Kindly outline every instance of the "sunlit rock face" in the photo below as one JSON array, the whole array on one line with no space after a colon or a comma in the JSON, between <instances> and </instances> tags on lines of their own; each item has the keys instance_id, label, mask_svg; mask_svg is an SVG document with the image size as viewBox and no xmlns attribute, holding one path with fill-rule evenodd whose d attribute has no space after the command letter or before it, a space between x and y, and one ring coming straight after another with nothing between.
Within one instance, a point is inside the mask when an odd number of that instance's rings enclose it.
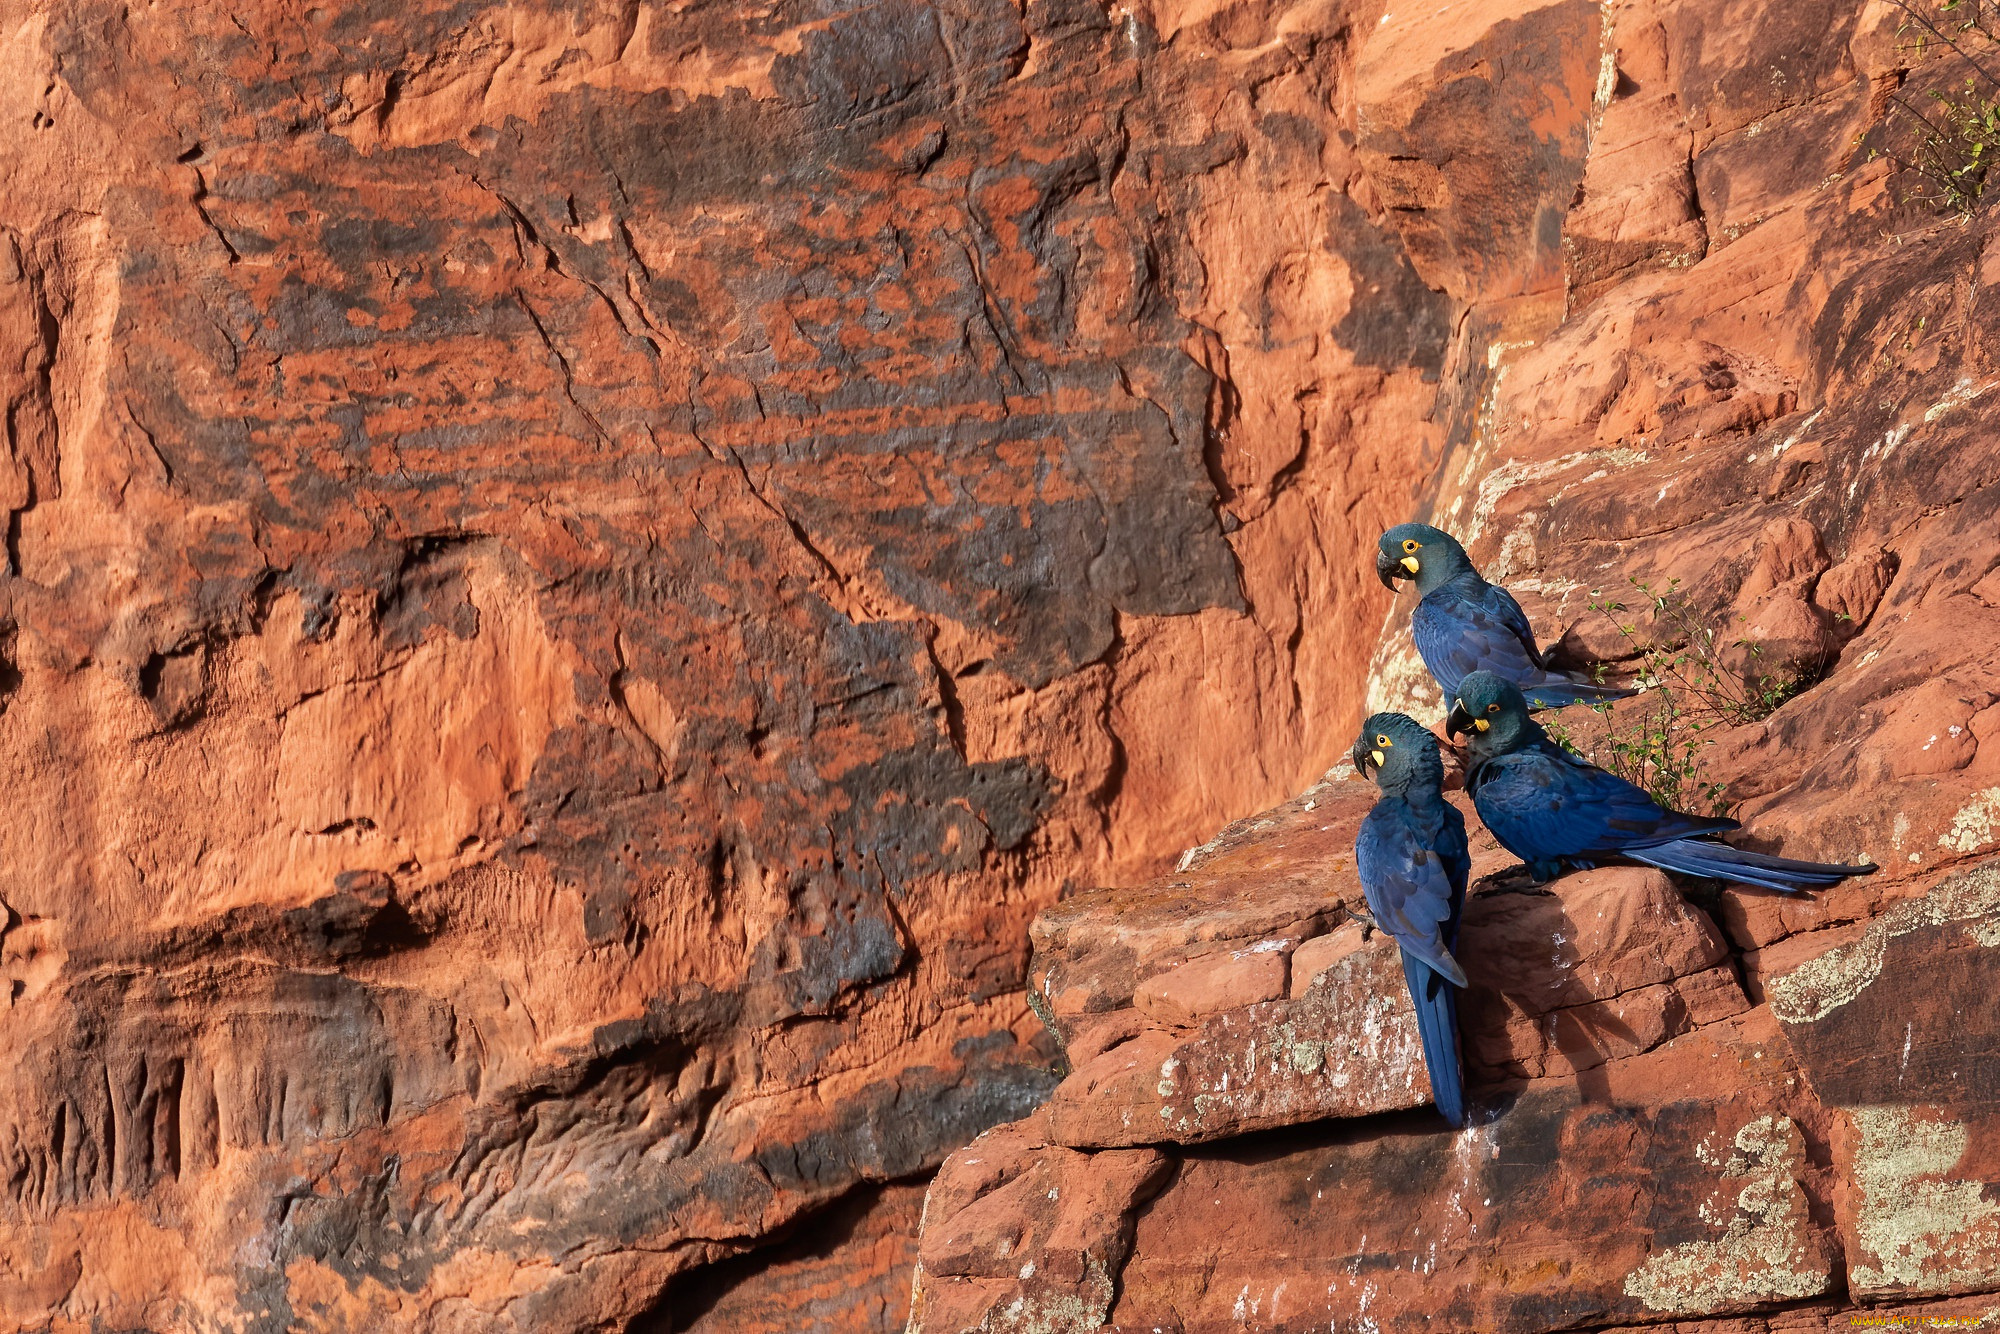
<instances>
[{"instance_id":1,"label":"sunlit rock face","mask_svg":"<svg viewBox=\"0 0 2000 1334\"><path fill-rule=\"evenodd\" d=\"M1190 837L1296 793L1343 752L1386 599L1355 554L1416 502L1487 370L1458 331L1487 277L1444 284L1362 165L1397 148L1351 131L1361 13L1321 4L1160 11L1036 4L0 6L0 507L6 515L0 730L9 814L0 831L0 1327L28 1329L893 1329L907 1308L917 1186L973 1135L1025 1115L1055 1088L1057 1049L1023 999L1029 920L1066 886L1135 883L1168 866ZM1487 270L1526 273L1539 185L1495 198ZM1596 20L1578 11L1552 39L1569 60ZM1581 167L1571 133L1544 175Z\"/></svg>"},{"instance_id":2,"label":"sunlit rock face","mask_svg":"<svg viewBox=\"0 0 2000 1334\"><path fill-rule=\"evenodd\" d=\"M1766 982L1763 1004L1745 995L1729 937L1650 869L1606 868L1535 888L1490 840L1475 840L1475 883L1459 951L1471 983L1460 1004L1474 1123L1453 1133L1433 1111L1400 970L1366 966L1394 949L1367 921L1350 859L1339 858L1373 789L1347 778L1232 828L1155 886L1078 895L1038 920L1031 984L1075 1068L1039 1110L955 1152L929 1189L911 1321L915 1331L1360 1329L1428 1316L1454 1328L1538 1332L1731 1317L1674 1327L1717 1334L1844 1328L1861 1303L1891 1302L1907 1318L1982 1319L2000 1282L2000 1212L1992 1206L1994 954L2000 946L2000 860L1978 859L1925 889L1918 879L1860 931L1807 931L1847 941Z\"/></svg>"},{"instance_id":3,"label":"sunlit rock face","mask_svg":"<svg viewBox=\"0 0 2000 1334\"><path fill-rule=\"evenodd\" d=\"M1860 1319L1974 1327L1991 1321L2000 1286L1993 1078L2000 811L2000 552L1995 545L1995 224L1931 212L1872 150L1897 141L1879 90L1955 76L1898 37L1896 12L1645 3L1606 9L1570 61L1567 10L1472 5L1379 14L1356 40L1355 143L1425 282L1466 304L1462 326L1490 366L1434 480L1424 514L1464 538L1476 564L1515 589L1557 662L1658 670L1680 624L1716 632L1700 669L1750 685L1709 716L1684 774L1689 805L1727 801L1749 847L1879 866L1877 874L1800 897L1675 882L1640 868L1600 868L1537 887L1479 832L1460 953L1471 984L1459 1007L1474 1125L1455 1134L1430 1110L1420 1057L1393 1041L1408 1013L1396 972L1359 966L1379 951L1342 852L1373 793L1355 780L1329 781L1203 845L1151 886L1074 896L1037 918L1029 990L1074 1067L1041 1110L953 1154L931 1191L912 1309L923 1334L1026 1330L1638 1330L1749 1334L1847 1329ZM1516 181L1567 182L1513 268L1459 240L1527 235L1479 217L1494 189L1491 158L1447 148L1487 115L1494 144L1525 118L1555 159L1577 144L1574 176L1515 152ZM1305 1077L1285 1008L1328 986L1332 1013L1383 1015L1375 1028L1325 1029L1366 1071L1337 1097L1275 1099ZM1437 720L1441 703L1402 631L1406 593L1371 659L1368 702ZM1042 1226L1014 1182L1093 1185L1088 1225ZM1658 696L1555 722L1578 744L1606 755ZM1003 1240L1027 1257L1014 1276L993 1268ZM1144 1149L1169 1160L1136 1173L1112 1165Z\"/></svg>"},{"instance_id":4,"label":"sunlit rock face","mask_svg":"<svg viewBox=\"0 0 2000 1334\"><path fill-rule=\"evenodd\" d=\"M1480 1330L1835 1317L1858 1299L1953 1315L1994 1284L1982 1087L1955 1057L1990 1033L1977 915L1885 927L2000 848L1991 224L1907 208L1868 139L1913 54L1887 11L1704 4L1131 4L132 6L0 2L1 743L11 816L0 827L0 1327L21 1329L824 1330L1317 1327L1449 1309ZM1534 894L1484 847L1465 1024L1471 1079L1497 1118L1456 1140L1438 1131L1386 945L1365 930L1341 856L1366 790L1316 788L1367 705L1440 713L1368 563L1379 528L1419 514L1455 529L1568 659L1634 656L1602 600L1678 577L1695 610L1814 688L1717 736L1706 762L1764 848L1879 861L1884 873L1799 902L1728 891L1689 905L1659 876L1613 869ZM1810 994L1879 957L1882 979L1822 1015ZM947 1161L921 1233L915 1191ZM1010 1226L1037 1270L992 1251ZM1201 1222L1228 1185L1241 1221ZM1280 809L1186 860L1216 829Z\"/></svg>"}]
</instances>

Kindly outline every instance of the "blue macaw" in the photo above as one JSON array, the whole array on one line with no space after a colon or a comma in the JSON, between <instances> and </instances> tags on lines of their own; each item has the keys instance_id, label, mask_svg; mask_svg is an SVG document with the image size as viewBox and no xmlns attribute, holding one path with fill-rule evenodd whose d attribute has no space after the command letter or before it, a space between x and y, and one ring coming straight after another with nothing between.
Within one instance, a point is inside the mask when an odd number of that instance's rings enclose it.
<instances>
[{"instance_id":1,"label":"blue macaw","mask_svg":"<svg viewBox=\"0 0 2000 1334\"><path fill-rule=\"evenodd\" d=\"M1425 665L1448 700L1468 673L1478 670L1492 671L1522 688L1531 709L1555 708L1578 702L1610 700L1631 696L1635 691L1595 684L1546 667L1526 615L1507 589L1485 582L1457 540L1437 528L1411 523L1390 528L1379 540L1376 567L1383 584L1393 590L1397 579L1414 579L1422 598L1411 615L1412 638Z\"/></svg>"},{"instance_id":2,"label":"blue macaw","mask_svg":"<svg viewBox=\"0 0 2000 1334\"><path fill-rule=\"evenodd\" d=\"M1875 866L1805 862L1737 849L1715 839L1715 835L1741 827L1736 820L1694 816L1665 808L1636 785L1594 766L1555 744L1529 715L1529 704L1517 686L1492 672L1478 671L1465 676L1451 700L1447 734L1467 736L1473 760L1465 785L1485 826L1505 848L1523 860L1539 884L1570 868L1583 869L1610 862L1634 862L1685 875L1724 880L1788 892L1831 885L1846 877L1874 872Z\"/></svg>"},{"instance_id":3,"label":"blue macaw","mask_svg":"<svg viewBox=\"0 0 2000 1334\"><path fill-rule=\"evenodd\" d=\"M1361 824L1356 843L1356 862L1366 901L1377 925L1396 941L1416 1015L1437 1111L1456 1128L1465 1125L1466 1110L1459 1056L1455 990L1467 986L1465 974L1453 955L1466 891L1470 860L1463 816L1442 797L1443 768L1436 737L1404 714L1380 713L1368 718L1352 753L1357 772L1372 776L1382 795Z\"/></svg>"}]
</instances>

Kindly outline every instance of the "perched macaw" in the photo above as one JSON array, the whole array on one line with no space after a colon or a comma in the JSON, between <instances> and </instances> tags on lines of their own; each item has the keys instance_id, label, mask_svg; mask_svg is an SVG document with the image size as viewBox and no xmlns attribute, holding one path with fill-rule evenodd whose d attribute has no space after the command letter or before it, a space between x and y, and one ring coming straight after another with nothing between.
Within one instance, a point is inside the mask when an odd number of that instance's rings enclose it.
<instances>
[{"instance_id":1,"label":"perched macaw","mask_svg":"<svg viewBox=\"0 0 2000 1334\"><path fill-rule=\"evenodd\" d=\"M1415 523L1398 525L1385 532L1378 543L1377 570L1383 584L1393 590L1397 579L1414 579L1422 597L1411 617L1412 636L1420 656L1448 700L1468 672L1490 670L1522 688L1531 709L1554 708L1582 701L1614 700L1635 694L1632 690L1599 685L1545 666L1527 617L1513 596L1504 588L1484 581L1457 540L1439 529Z\"/></svg>"},{"instance_id":2,"label":"perched macaw","mask_svg":"<svg viewBox=\"0 0 2000 1334\"><path fill-rule=\"evenodd\" d=\"M1466 891L1470 860L1463 816L1442 797L1443 768L1436 737L1404 714L1382 713L1369 717L1352 753L1357 772L1372 777L1382 795L1361 824L1356 843L1357 870L1373 920L1400 946L1402 965L1415 1010L1437 1110L1455 1127L1465 1125L1466 1110L1458 1048L1456 990L1466 986L1466 976L1453 955Z\"/></svg>"},{"instance_id":3,"label":"perched macaw","mask_svg":"<svg viewBox=\"0 0 2000 1334\"><path fill-rule=\"evenodd\" d=\"M1634 784L1594 766L1552 742L1531 716L1522 691L1499 675L1480 670L1464 677L1450 703L1447 734L1467 736L1473 760L1465 783L1481 819L1497 840L1526 863L1537 882L1547 881L1569 868L1583 869L1611 862L1634 862L1686 875L1718 879L1789 892L1830 885L1849 876L1872 873L1877 867L1806 862L1740 850L1716 840L1715 835L1741 827L1736 820L1695 816L1667 809Z\"/></svg>"}]
</instances>

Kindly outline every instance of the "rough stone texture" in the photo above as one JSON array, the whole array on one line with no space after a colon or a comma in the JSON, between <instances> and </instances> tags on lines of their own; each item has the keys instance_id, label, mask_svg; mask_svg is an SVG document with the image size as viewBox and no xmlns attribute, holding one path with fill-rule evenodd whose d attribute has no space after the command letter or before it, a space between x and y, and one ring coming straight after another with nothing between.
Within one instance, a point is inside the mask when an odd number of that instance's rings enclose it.
<instances>
[{"instance_id":1,"label":"rough stone texture","mask_svg":"<svg viewBox=\"0 0 2000 1334\"><path fill-rule=\"evenodd\" d=\"M1131 1204L1132 1240L1111 1312L1047 1330L1668 1329L1706 1334L2000 1324L2000 1123L1995 1123L2000 862L2000 568L1996 568L2000 245L1991 208L1948 220L1914 205L1880 159L1884 89L1936 75L1897 33L1894 6L1772 7L1697 0L1635 0L1603 8L1582 60L1479 61L1504 29L1524 52L1566 50L1574 22L1561 6L1388 13L1361 45L1356 146L1427 280L1468 305L1455 355L1485 361L1493 375L1464 378L1427 517L1462 534L1485 572L1512 585L1558 660L1632 662L1638 641L1671 644L1629 578L1676 589L1694 618L1719 630L1721 668L1800 683L1767 718L1723 720L1698 758L1758 849L1881 864L1881 873L1801 897L1686 883L1636 869L1600 869L1536 889L1481 840L1460 955L1474 984L1460 1006L1476 1124L1454 1136L1425 1109L1330 1117L1302 1107L1291 1126L1156 1145L1177 1164L1159 1193ZM1155 1114L1162 1095L1134 1080L1077 1084L1100 1054L1172 1035L1179 1070L1212 1035L1215 1079L1247 1041L1218 1024L1279 1003L1263 999L1174 1026L1131 1000L1147 982L1266 933L1291 953L1289 996L1366 943L1298 889L1312 875L1346 908L1337 842L1315 843L1294 802L1223 840L1242 873L1203 878L1201 856L1151 891L1072 897L1037 924L1033 985L1078 1067L1045 1113L1106 1126ZM1511 251L1518 294L1459 237L1492 176L1488 158L1448 147L1484 114L1499 142L1528 116L1549 142L1582 145L1542 249ZM1440 705L1404 635L1405 593L1373 656L1368 704L1437 719ZM1474 68L1506 94L1445 127L1421 119L1425 79ZM1262 993L1267 980L1203 976L1204 996ZM1117 905L1151 903L1176 905L1119 929ZM1604 722L1562 719L1581 745L1602 740ZM1394 1006L1400 978L1370 982ZM1483 236L1528 234L1485 220Z\"/></svg>"},{"instance_id":2,"label":"rough stone texture","mask_svg":"<svg viewBox=\"0 0 2000 1334\"><path fill-rule=\"evenodd\" d=\"M1521 1078L1591 1068L1618 1056L1645 1051L1700 1024L1747 1008L1722 935L1700 911L1689 906L1660 871L1620 866L1573 874L1542 888L1524 886L1471 898L1462 923L1463 965L1476 992L1496 1001L1462 1017L1462 1043L1472 1068Z\"/></svg>"},{"instance_id":3,"label":"rough stone texture","mask_svg":"<svg viewBox=\"0 0 2000 1334\"><path fill-rule=\"evenodd\" d=\"M1411 1095L1350 1107L1335 1097L1274 1099L1279 1084L1248 1053L1284 1047L1285 1001L1257 1000L1171 1029L1133 1005L1100 1009L1059 1029L1072 1055L1115 1043L1083 1060L1042 1110L954 1155L927 1202L925 1266L911 1330L1358 1330L1426 1317L1458 1330L1543 1331L1804 1308L1688 1329L1744 1331L1848 1327L1856 1303L2000 1291L2000 1213L1991 1202L2000 1132L1992 1067L2000 941L2000 860L1984 860L1882 914L1855 940L1770 981L1765 1004L1744 997L1724 933L1655 871L1624 867L1575 875L1536 891L1482 838L1460 953L1473 984L1461 1002L1475 1124L1455 1134L1416 1105L1426 1094L1419 1051L1368 1052L1356 1062L1354 1084L1400 1078ZM1036 956L1035 975L1067 978L1070 997L1130 991L1154 950L1171 962L1191 936L1266 922L1301 875L1321 876L1330 906L1356 891L1313 838L1336 820L1347 835L1373 789L1346 779L1235 827L1156 890L1079 895L1045 918L1046 939L1082 945L1075 957ZM1049 1232L1048 1210L1075 1194L1099 1248L1073 1285L1029 1288L969 1269L960 1256ZM1354 921L1291 947L1291 960L1320 958L1302 996L1342 991L1352 1006L1408 1013L1400 971L1349 966L1387 952ZM1202 966L1255 974L1266 956L1224 947L1151 976ZM2000 1300L1911 1311L1982 1319ZM1167 932L1168 903L1182 904L1185 932ZM1093 964L1105 967L1106 988L1081 985Z\"/></svg>"},{"instance_id":4,"label":"rough stone texture","mask_svg":"<svg viewBox=\"0 0 2000 1334\"><path fill-rule=\"evenodd\" d=\"M1158 1188L1171 1165L1164 1155L1147 1147L1086 1154L1051 1144L1039 1116L986 1134L953 1157L933 1182L925 1207L925 1225L912 1303L911 1328L1010 1334L1095 1326L1104 1320L1117 1297L1116 1279L1130 1251L1133 1211Z\"/></svg>"},{"instance_id":5,"label":"rough stone texture","mask_svg":"<svg viewBox=\"0 0 2000 1334\"><path fill-rule=\"evenodd\" d=\"M675 1311L634 1323L633 1334L729 1334L749 1330L812 1330L832 1334L900 1334L908 1319L910 1275L914 1265L925 1191L922 1184L899 1183L854 1192L827 1210L802 1220L781 1243L711 1267L685 1287Z\"/></svg>"},{"instance_id":6,"label":"rough stone texture","mask_svg":"<svg viewBox=\"0 0 2000 1334\"><path fill-rule=\"evenodd\" d=\"M1421 1048L1395 945L1369 928L1351 851L1359 820L1375 800L1372 785L1324 782L1285 805L1237 825L1186 857L1177 873L1145 888L1078 894L1037 918L1031 995L1073 1067L1045 1106L1040 1125L1053 1143L1085 1148L1162 1142L1195 1143L1323 1118L1360 1116L1414 1107L1430 1100ZM1467 903L1462 956L1478 1005L1462 1014L1467 1061L1478 1074L1524 1077L1595 1068L1748 1008L1721 931L1676 893L1662 872L1606 867L1539 889L1513 879ZM1512 861L1483 832L1475 841L1475 868L1496 871ZM1167 1004L1175 995L1200 997L1199 1006Z\"/></svg>"},{"instance_id":7,"label":"rough stone texture","mask_svg":"<svg viewBox=\"0 0 2000 1334\"><path fill-rule=\"evenodd\" d=\"M1784 1110L1788 1081L1783 1064L1755 1055L1763 1034L1705 1035L1635 1064L1630 1072L1664 1090L1659 1100L1614 1080L1615 1107L1556 1088L1524 1090L1500 1115L1459 1137L1400 1123L1328 1129L1266 1146L1252 1159L1192 1156L1140 1220L1114 1318L1123 1328L1221 1329L1231 1320L1260 1329L1353 1328L1371 1316L1390 1328L1402 1313L1428 1312L1448 1328L1508 1331L1577 1327L1666 1311L1722 1312L1817 1295L1831 1287L1830 1249L1800 1180L1811 1172L1801 1132ZM1175 1244L1198 1228L1216 1239L1209 1245Z\"/></svg>"},{"instance_id":8,"label":"rough stone texture","mask_svg":"<svg viewBox=\"0 0 2000 1334\"><path fill-rule=\"evenodd\" d=\"M1347 921L1364 904L1351 853L1359 819L1373 802L1358 783L1327 783L1187 854L1172 877L1141 889L1078 894L1036 920L1031 997L1073 1066L1044 1109L1045 1134L1055 1143L1088 1148L1167 1141L1196 1142L1324 1116L1358 1115L1413 1106L1429 1097L1420 1044L1394 944ZM1302 950L1308 959L1302 974L1293 963Z\"/></svg>"},{"instance_id":9,"label":"rough stone texture","mask_svg":"<svg viewBox=\"0 0 2000 1334\"><path fill-rule=\"evenodd\" d=\"M1116 1031L1119 1043L1081 1061L1042 1112L955 1155L944 1180L963 1183L997 1144L1031 1144L1048 1184L1004 1198L991 1184L932 1190L925 1236L997 1239L1031 1229L1018 1210L1098 1179L1094 1146L1152 1144L1179 1164L1155 1197L1134 1190L1100 1226L1132 1229L1114 1307L1062 1306L1044 1292L1030 1307L1044 1323L1010 1325L1014 1292L954 1286L947 1307L917 1302L912 1329L1349 1329L1423 1310L1459 1329L1566 1329L1658 1314L1714 1314L1815 1297L1837 1288L1824 1118L1767 1008L1750 1009L1734 980L1723 935L1652 871L1615 868L1570 878L1543 892L1523 886L1487 838L1474 842L1479 888L1468 906L1463 960L1474 983L1462 1005L1478 1125L1453 1136L1428 1111L1345 1118L1420 1103L1428 1092L1413 1032L1396 1051L1368 1050L1352 1063L1352 1085L1398 1082L1397 1096L1354 1107L1335 1097L1272 1099L1271 1070L1249 1065L1248 1053L1285 1046L1286 1002L1259 1000L1172 1030L1135 1006L1106 1004L1189 966L1257 971L1264 956L1234 945L1297 913L1286 892L1310 877L1330 910L1359 899L1352 869L1329 850L1347 842L1374 789L1352 780L1323 784L1282 808L1234 827L1153 890L1078 895L1039 922L1035 977L1068 981L1058 994L1099 1004L1057 1028L1074 1055ZM1394 954L1352 922L1290 947L1299 998L1334 993L1410 1022L1400 969L1351 965ZM1210 952L1178 962L1192 937ZM1220 1108L1206 1123L1182 1112Z\"/></svg>"},{"instance_id":10,"label":"rough stone texture","mask_svg":"<svg viewBox=\"0 0 2000 1334\"><path fill-rule=\"evenodd\" d=\"M924 1174L984 1127L1025 1114L1054 1085L1051 1048L1022 999L1028 919L1069 884L1132 883L1166 867L1188 838L1299 791L1343 750L1384 597L1354 554L1423 487L1481 364L1452 350L1463 299L1428 287L1350 136L1358 11L1328 2L1117 8L1066 0L735 5L438 3L131 7L97 0L0 0L0 739L11 815L0 838L0 1329L611 1329L789 1307L778 1290L729 1299L702 1270L770 1242L774 1266L803 1265L796 1231L849 1193ZM857 1284L892 1261L855 1242Z\"/></svg>"},{"instance_id":11,"label":"rough stone texture","mask_svg":"<svg viewBox=\"0 0 2000 1334\"><path fill-rule=\"evenodd\" d=\"M1331 0L532 4L133 6L96 0L0 0L0 739L11 817L0 830L0 1327L29 1330L571 1330L888 1321L895 1191L1124 1045L1168 1042L1195 1082L1244 1090L1250 1035L1317 1023L1320 1086L1263 1087L1214 1116L1150 1095L1207 1148L1078 1150L1054 1126L1123 1123L1131 1102L1058 1099L1030 1158L1051 1181L1123 1153L1087 1211L1036 1216L1047 1270L949 1273L953 1320L1120 1321L1119 1308L1265 1324L1298 1222L1268 1198L1222 1289L1194 1291L1142 1211L1194 1209L1181 1177L1244 1158L1274 1190L1326 1150L1357 1175L1356 1221L1411 1179L1437 1238L1448 1170L1428 1111L1235 1141L1253 1125L1422 1101L1406 1046L1363 1101L1326 1087L1356 1029L1398 1005L1382 949L1346 927L1339 822L1252 823L1153 886L1190 841L1306 787L1343 752L1366 697L1437 713L1365 554L1381 525L1421 510L1459 530L1565 654L1630 657L1591 590L1678 577L1703 614L1749 628L1773 665L1827 679L1707 752L1759 846L1880 859L1886 874L1797 901L1726 890L1707 919L1626 871L1540 895L1490 881L1474 920L1508 942L1605 921L1573 949L1496 959L1467 1004L1475 1078L1507 1126L1557 1126L1608 1185L1537 1168L1525 1260L1490 1233L1437 1261L1475 1320L1522 1327L1678 1318L1792 1300L1811 1312L1993 1287L1981 1108L1838 1085L1882 1073L1839 1024L1894 1025L1870 1001L1799 1034L1804 1090L1762 1006L1828 950L1875 948L1928 981L1872 923L2000 845L2000 573L1994 552L2000 250L1990 209L1961 224L1906 206L1868 147L1911 53L1890 6L1694 0L1393 7ZM1353 1290L1313 1318L1394 1322Z\"/></svg>"},{"instance_id":12,"label":"rough stone texture","mask_svg":"<svg viewBox=\"0 0 2000 1334\"><path fill-rule=\"evenodd\" d=\"M1943 882L1923 898L1899 905L1872 923L1861 937L1771 982L1771 1010L1784 1025L1820 1100L1841 1110L1845 1122L1834 1148L1847 1187L1838 1200L1853 1292L1872 1298L1960 1293L1991 1288L2000 1244L2000 1206L1993 1198L2000 1175L2000 1073L1992 1060L2000 1021L2000 863L1988 862Z\"/></svg>"}]
</instances>

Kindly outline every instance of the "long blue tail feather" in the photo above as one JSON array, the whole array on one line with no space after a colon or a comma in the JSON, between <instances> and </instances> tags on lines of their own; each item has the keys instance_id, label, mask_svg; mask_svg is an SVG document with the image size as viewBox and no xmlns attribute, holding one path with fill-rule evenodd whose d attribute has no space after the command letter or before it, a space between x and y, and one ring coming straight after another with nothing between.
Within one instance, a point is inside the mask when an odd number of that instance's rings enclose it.
<instances>
[{"instance_id":1,"label":"long blue tail feather","mask_svg":"<svg viewBox=\"0 0 2000 1334\"><path fill-rule=\"evenodd\" d=\"M1454 1127L1464 1127L1467 1118L1459 1051L1456 988L1421 959L1403 949L1400 956L1417 1019L1437 1111Z\"/></svg>"},{"instance_id":2,"label":"long blue tail feather","mask_svg":"<svg viewBox=\"0 0 2000 1334\"><path fill-rule=\"evenodd\" d=\"M1683 839L1651 847L1626 849L1624 855L1635 861L1682 874L1734 882L1785 892L1830 886L1849 876L1871 873L1876 867L1805 862L1757 853L1706 840Z\"/></svg>"},{"instance_id":3,"label":"long blue tail feather","mask_svg":"<svg viewBox=\"0 0 2000 1334\"><path fill-rule=\"evenodd\" d=\"M1639 693L1636 689L1600 685L1584 682L1553 680L1542 684L1521 686L1523 693L1528 700L1531 710L1560 708L1574 703L1608 701L1631 697Z\"/></svg>"}]
</instances>

